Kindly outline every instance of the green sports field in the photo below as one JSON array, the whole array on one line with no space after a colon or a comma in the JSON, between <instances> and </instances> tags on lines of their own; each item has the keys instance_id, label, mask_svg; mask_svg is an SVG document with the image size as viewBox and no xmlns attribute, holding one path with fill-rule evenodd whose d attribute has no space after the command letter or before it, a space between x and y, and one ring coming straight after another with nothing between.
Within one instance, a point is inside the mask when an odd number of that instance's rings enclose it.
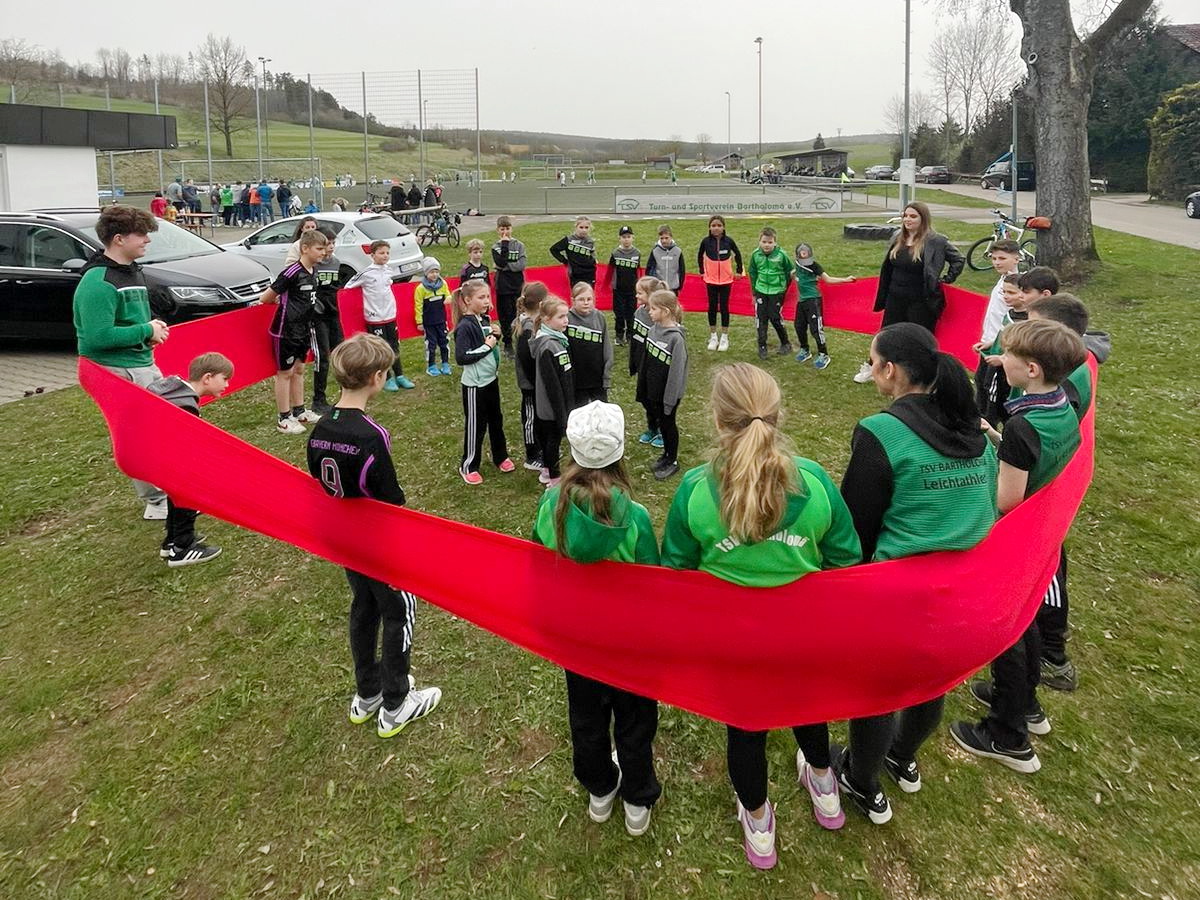
<instances>
[{"instance_id":1,"label":"green sports field","mask_svg":"<svg viewBox=\"0 0 1200 900\"><path fill-rule=\"evenodd\" d=\"M0 896L18 898L316 897L559 898L758 897L911 898L1192 898L1200 875L1196 646L1200 587L1200 514L1195 427L1200 395L1183 350L1200 342L1193 301L1197 253L1102 230L1099 274L1078 290L1116 350L1102 372L1097 418L1097 476L1071 535L1072 655L1082 671L1079 692L1042 696L1054 730L1036 741L1042 772L1026 777L958 752L942 728L921 755L925 788L915 796L889 791L896 815L887 826L872 826L850 809L842 832L819 830L795 776L791 735L776 732L769 743L772 799L778 803L780 864L765 874L745 864L725 769L722 727L665 707L655 751L665 792L647 836L629 839L617 816L603 827L591 823L571 770L562 675L558 669L426 604L419 609L413 661L418 680L445 690L440 709L389 742L345 721L352 685L345 631L348 592L343 575L330 563L206 517L201 528L225 553L209 565L169 571L156 556L161 527L142 521L129 483L114 469L104 423L87 397L76 388L0 407L0 461L6 474L0 528ZM371 412L392 431L398 473L414 507L516 535L527 533L539 492L533 472L501 476L485 464L485 485L469 490L456 475L462 426L457 379L423 376L420 345L410 340L402 352L417 389L380 397ZM849 381L868 345L866 336L831 332L832 367L823 373L778 356L764 363L785 388L787 431L801 451L841 478L853 423L882 405L872 388ZM210 421L300 466L303 440L275 434L270 387L264 383L206 408ZM718 354L706 353L703 315L687 315L691 378L680 416L683 466L700 463L711 433L704 395ZM842 241L837 220L779 220L783 245L806 239L832 274L877 272L882 245ZM634 444L627 451L636 493L660 529L674 484L655 482L648 468L656 452ZM552 223L519 228L533 266L550 262L545 250L567 227ZM852 640L834 608L811 610L836 667L838 646ZM517 395L509 370L501 371L509 447L518 447ZM614 390L634 435L641 427L628 378L618 376ZM735 319L730 359L753 358L750 322ZM950 696L946 720L979 714L960 689ZM679 243L695 248L703 221L672 222ZM761 221L730 221L730 233L749 247ZM937 227L963 242L980 228L940 219ZM615 245L616 222L597 222L597 246ZM987 275L965 273L963 286L985 291ZM434 251L452 269L465 253Z\"/></svg>"}]
</instances>

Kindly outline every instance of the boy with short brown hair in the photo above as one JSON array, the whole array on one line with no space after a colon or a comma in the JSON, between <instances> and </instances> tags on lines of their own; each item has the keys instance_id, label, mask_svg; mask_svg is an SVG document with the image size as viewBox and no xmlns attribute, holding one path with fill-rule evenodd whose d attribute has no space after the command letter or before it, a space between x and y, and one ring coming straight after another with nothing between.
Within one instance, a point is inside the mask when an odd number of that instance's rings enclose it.
<instances>
[{"instance_id":1,"label":"boy with short brown hair","mask_svg":"<svg viewBox=\"0 0 1200 900\"><path fill-rule=\"evenodd\" d=\"M146 389L193 415L200 416L200 399L207 397L216 398L225 391L234 371L233 363L220 352L207 352L191 360L186 380L176 375L156 379ZM194 533L198 511L177 506L168 494L167 500L166 533L159 554L169 567L179 567L209 561L222 553L220 547L204 544L203 537Z\"/></svg>"}]
</instances>

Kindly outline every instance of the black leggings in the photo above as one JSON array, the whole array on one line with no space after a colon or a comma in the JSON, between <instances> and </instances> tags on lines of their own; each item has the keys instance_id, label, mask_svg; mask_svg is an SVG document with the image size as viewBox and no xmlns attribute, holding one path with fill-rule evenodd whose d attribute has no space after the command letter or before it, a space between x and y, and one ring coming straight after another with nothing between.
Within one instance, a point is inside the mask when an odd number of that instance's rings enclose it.
<instances>
[{"instance_id":1,"label":"black leggings","mask_svg":"<svg viewBox=\"0 0 1200 900\"><path fill-rule=\"evenodd\" d=\"M758 810L766 801L768 776L766 751L767 731L746 731L727 725L727 764L731 782L742 805L748 811ZM830 764L828 723L792 727L793 734L808 763L816 768L827 768Z\"/></svg>"},{"instance_id":2,"label":"black leggings","mask_svg":"<svg viewBox=\"0 0 1200 900\"><path fill-rule=\"evenodd\" d=\"M901 761L912 761L923 742L934 732L941 721L945 695L897 712L850 720L849 729L850 763L848 776L852 786L869 796L880 790L879 775L885 755Z\"/></svg>"},{"instance_id":3,"label":"black leggings","mask_svg":"<svg viewBox=\"0 0 1200 900\"><path fill-rule=\"evenodd\" d=\"M708 300L708 322L710 329L716 326L718 309L720 313L722 328L727 329L730 322L729 302L732 284L712 284L706 283L706 288Z\"/></svg>"},{"instance_id":4,"label":"black leggings","mask_svg":"<svg viewBox=\"0 0 1200 900\"><path fill-rule=\"evenodd\" d=\"M503 420L498 379L494 379L484 386L462 385L462 399L464 415L464 431L463 454L459 468L463 473L478 472L482 457L482 449L485 430L489 438L493 462L498 466L508 458L508 451L503 428Z\"/></svg>"},{"instance_id":5,"label":"black leggings","mask_svg":"<svg viewBox=\"0 0 1200 900\"><path fill-rule=\"evenodd\" d=\"M646 405L647 411L647 418L656 422L658 432L662 435L663 443L663 458L672 462L677 461L679 446L679 431L676 421L677 405L670 413L666 412L661 402L648 401Z\"/></svg>"},{"instance_id":6,"label":"black leggings","mask_svg":"<svg viewBox=\"0 0 1200 900\"><path fill-rule=\"evenodd\" d=\"M940 298L912 298L887 296L881 328L898 322L910 322L920 325L932 333L941 314L944 303Z\"/></svg>"},{"instance_id":7,"label":"black leggings","mask_svg":"<svg viewBox=\"0 0 1200 900\"><path fill-rule=\"evenodd\" d=\"M382 338L386 342L396 355L391 369L393 377L403 376L403 368L399 352L398 334L395 321L386 323L366 323L366 332Z\"/></svg>"},{"instance_id":8,"label":"black leggings","mask_svg":"<svg viewBox=\"0 0 1200 900\"><path fill-rule=\"evenodd\" d=\"M563 431L556 421L536 418L534 424L534 431L541 450L541 458L543 465L551 478L558 478L560 474L559 464Z\"/></svg>"}]
</instances>

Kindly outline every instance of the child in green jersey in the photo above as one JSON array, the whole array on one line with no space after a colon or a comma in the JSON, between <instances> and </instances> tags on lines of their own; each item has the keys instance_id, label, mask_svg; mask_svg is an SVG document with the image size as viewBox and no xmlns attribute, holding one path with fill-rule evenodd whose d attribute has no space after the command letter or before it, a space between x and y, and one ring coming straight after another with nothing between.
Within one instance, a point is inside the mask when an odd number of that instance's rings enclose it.
<instances>
[{"instance_id":1,"label":"child in green jersey","mask_svg":"<svg viewBox=\"0 0 1200 900\"><path fill-rule=\"evenodd\" d=\"M781 394L778 382L763 370L744 362L717 368L710 399L718 441L713 461L686 473L672 503L663 536L662 563L676 569L700 569L732 583L753 587L789 584L814 571L854 565L861 560L860 544L845 502L821 465L793 455L780 428ZM756 868L771 868L776 864L774 810L767 796L766 731L751 732L727 725L727 759L748 861ZM792 728L800 748L797 754L798 776L809 792L818 824L833 830L845 823L835 777L831 770L827 723L816 723Z\"/></svg>"},{"instance_id":2,"label":"child in green jersey","mask_svg":"<svg viewBox=\"0 0 1200 900\"><path fill-rule=\"evenodd\" d=\"M779 354L790 354L792 349L782 322L781 313L787 289L793 276L794 265L786 252L777 246L777 231L771 227L765 227L760 231L759 246L753 252L749 262L748 271L755 307L757 330L758 354L760 359L767 359L767 340L768 326L773 327L780 341Z\"/></svg>"},{"instance_id":3,"label":"child in green jersey","mask_svg":"<svg viewBox=\"0 0 1200 900\"><path fill-rule=\"evenodd\" d=\"M1009 512L1059 474L1080 444L1079 423L1060 383L1087 358L1082 338L1060 323L1042 320L1014 323L1002 333L1003 367L1010 384L1025 393L1005 405L1010 416L1002 436L989 426L988 435L998 446L999 468L996 503L1001 514ZM1041 768L1028 736L1049 734L1050 724L1037 699L1041 638L1036 619L1015 643L992 663L992 682L977 681L971 685L971 694L990 711L979 723L960 721L950 727L952 738L967 752L997 761L1019 773L1033 773Z\"/></svg>"},{"instance_id":4,"label":"child in green jersey","mask_svg":"<svg viewBox=\"0 0 1200 900\"><path fill-rule=\"evenodd\" d=\"M630 499L631 487L624 465L624 414L619 406L596 400L569 413L566 432L572 455L559 484L547 490L539 504L532 539L578 562L589 563L605 559L657 566L660 558L652 525L646 508ZM662 792L654 770L652 744L657 729L658 711L656 702L567 670L566 681L575 778L589 791L588 817L600 824L608 820L619 792L622 798L627 832L635 837L649 828L651 808ZM615 738L616 765L611 757Z\"/></svg>"},{"instance_id":5,"label":"child in green jersey","mask_svg":"<svg viewBox=\"0 0 1200 900\"><path fill-rule=\"evenodd\" d=\"M813 364L815 369L822 370L829 366L830 360L824 334L822 296L817 282L829 284L850 283L856 280L855 276L838 277L829 275L815 259L810 244L800 242L795 249L795 274L798 290L798 299L794 324L800 348L795 358L797 362L803 363L813 358L808 346L808 335L810 331L816 343L817 353Z\"/></svg>"},{"instance_id":6,"label":"child in green jersey","mask_svg":"<svg viewBox=\"0 0 1200 900\"><path fill-rule=\"evenodd\" d=\"M1067 584L1067 556L1065 543L1062 549L1058 571L1039 611L1037 620L1042 639L1041 658L1041 684L1052 689L1069 692L1077 689L1078 677L1075 665L1066 653L1069 607ZM1046 319L1062 323L1081 336L1088 351L1101 365L1111 353L1111 339L1107 332L1088 330L1089 316L1086 306L1073 294L1056 292L1051 295L1039 297L1028 305L1029 319ZM1091 371L1086 361L1069 374L1062 386L1078 417L1082 419L1092 403L1093 388Z\"/></svg>"}]
</instances>

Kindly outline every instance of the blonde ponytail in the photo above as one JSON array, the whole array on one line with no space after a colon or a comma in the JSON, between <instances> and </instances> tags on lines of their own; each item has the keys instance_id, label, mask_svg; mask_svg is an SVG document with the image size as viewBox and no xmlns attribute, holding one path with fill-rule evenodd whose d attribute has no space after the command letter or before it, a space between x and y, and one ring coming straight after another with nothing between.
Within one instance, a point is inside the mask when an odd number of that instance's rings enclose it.
<instances>
[{"instance_id":1,"label":"blonde ponytail","mask_svg":"<svg viewBox=\"0 0 1200 900\"><path fill-rule=\"evenodd\" d=\"M718 367L714 377L712 400L717 432L717 452L712 464L717 477L721 522L732 538L744 542L760 542L776 531L784 518L789 496L797 490L796 465L779 428L781 393L776 380L764 371L746 362Z\"/></svg>"}]
</instances>

